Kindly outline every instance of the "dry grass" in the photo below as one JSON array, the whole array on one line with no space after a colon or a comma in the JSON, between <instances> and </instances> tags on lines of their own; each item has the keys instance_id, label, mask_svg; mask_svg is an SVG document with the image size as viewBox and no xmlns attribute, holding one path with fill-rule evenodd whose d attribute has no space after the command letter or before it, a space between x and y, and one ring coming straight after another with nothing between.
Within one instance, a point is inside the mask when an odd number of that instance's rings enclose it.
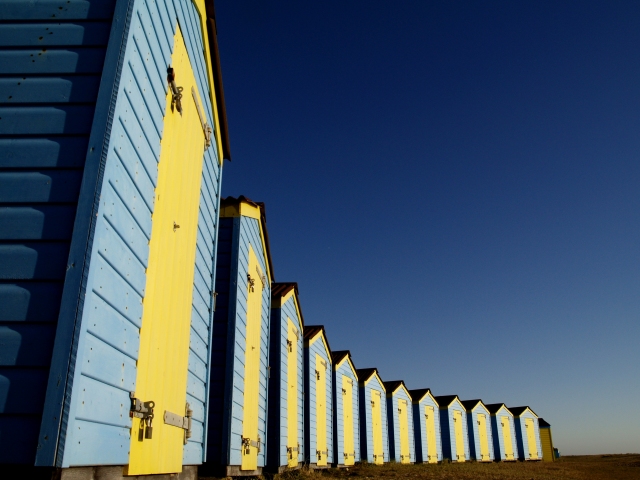
<instances>
[{"instance_id":1,"label":"dry grass","mask_svg":"<svg viewBox=\"0 0 640 480\"><path fill-rule=\"evenodd\" d=\"M388 464L381 466L364 464L349 468L312 471L305 469L285 473L271 477L264 477L273 480L328 480L333 478L346 480L350 477L368 479L381 479L388 477L447 480L553 480L557 479L568 480L640 480L640 454L621 455L573 456L564 457L555 463L537 462L497 463L483 464L471 462L460 464L410 465Z\"/></svg>"}]
</instances>

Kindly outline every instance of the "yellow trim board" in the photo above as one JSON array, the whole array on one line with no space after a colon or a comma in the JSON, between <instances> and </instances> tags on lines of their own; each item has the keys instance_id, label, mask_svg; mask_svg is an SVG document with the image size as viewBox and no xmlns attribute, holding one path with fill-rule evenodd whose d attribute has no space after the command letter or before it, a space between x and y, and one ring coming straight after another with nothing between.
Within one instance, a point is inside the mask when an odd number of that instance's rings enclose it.
<instances>
[{"instance_id":1,"label":"yellow trim board","mask_svg":"<svg viewBox=\"0 0 640 480\"><path fill-rule=\"evenodd\" d=\"M363 385L366 386L370 381L374 379L374 377L377 378L378 381L383 392L385 392L385 396L386 394L386 389L384 386L384 385L377 372L373 372L375 373L365 381Z\"/></svg>"},{"instance_id":2,"label":"yellow trim board","mask_svg":"<svg viewBox=\"0 0 640 480\"><path fill-rule=\"evenodd\" d=\"M357 381L357 373L355 367L352 362L350 358L350 355L346 355L341 361L334 365L334 369L337 371L340 367L347 360L350 366L350 367L353 372L356 379Z\"/></svg>"},{"instance_id":3,"label":"yellow trim board","mask_svg":"<svg viewBox=\"0 0 640 480\"><path fill-rule=\"evenodd\" d=\"M407 396L407 398L411 399L412 398L405 386L404 384L400 384L396 389L390 392L387 392L387 396L389 397L393 397L394 396L398 393L400 389L404 390L404 391Z\"/></svg>"},{"instance_id":4,"label":"yellow trim board","mask_svg":"<svg viewBox=\"0 0 640 480\"><path fill-rule=\"evenodd\" d=\"M522 413L516 416L515 414L514 417L515 418L520 418L528 412L530 413L537 419L538 417L528 406Z\"/></svg>"},{"instance_id":5,"label":"yellow trim board","mask_svg":"<svg viewBox=\"0 0 640 480\"><path fill-rule=\"evenodd\" d=\"M329 348L323 333L323 330L318 331L316 335L309 340L308 345L309 349L318 338L321 337L326 351L327 357L329 359L329 363L332 363L330 357L331 357Z\"/></svg>"},{"instance_id":6,"label":"yellow trim board","mask_svg":"<svg viewBox=\"0 0 640 480\"><path fill-rule=\"evenodd\" d=\"M282 296L272 297L271 304L271 308L283 308L287 302L293 297L294 306L298 317L297 319L301 333L304 330L302 322L302 317L298 301L298 297L295 293L295 288L292 288L286 295Z\"/></svg>"}]
</instances>

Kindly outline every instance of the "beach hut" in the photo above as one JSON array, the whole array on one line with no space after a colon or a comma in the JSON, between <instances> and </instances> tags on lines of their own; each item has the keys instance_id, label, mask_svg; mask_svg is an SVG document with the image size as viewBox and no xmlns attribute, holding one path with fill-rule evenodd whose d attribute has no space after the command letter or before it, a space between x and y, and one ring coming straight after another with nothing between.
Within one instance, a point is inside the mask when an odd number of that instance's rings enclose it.
<instances>
[{"instance_id":1,"label":"beach hut","mask_svg":"<svg viewBox=\"0 0 640 480\"><path fill-rule=\"evenodd\" d=\"M415 463L415 446L413 433L414 428L412 402L411 397L402 379L397 381L392 381L384 382L387 400L387 414L389 442L389 452L390 460L400 463Z\"/></svg>"},{"instance_id":2,"label":"beach hut","mask_svg":"<svg viewBox=\"0 0 640 480\"><path fill-rule=\"evenodd\" d=\"M267 445L267 468L275 472L298 468L299 464L304 461L303 450L304 440L303 419L303 334L304 328L298 293L297 283L273 283L271 295L270 343L269 352L270 370L268 400Z\"/></svg>"},{"instance_id":3,"label":"beach hut","mask_svg":"<svg viewBox=\"0 0 640 480\"><path fill-rule=\"evenodd\" d=\"M491 422L494 450L494 457L496 461L515 461L518 455L513 415L505 405L500 403L484 405L489 410L491 417Z\"/></svg>"},{"instance_id":4,"label":"beach hut","mask_svg":"<svg viewBox=\"0 0 640 480\"><path fill-rule=\"evenodd\" d=\"M479 398L474 400L461 401L466 410L467 416L467 423L470 455L471 459L481 462L490 462L494 461L493 444L490 418L490 413Z\"/></svg>"},{"instance_id":5,"label":"beach hut","mask_svg":"<svg viewBox=\"0 0 640 480\"><path fill-rule=\"evenodd\" d=\"M412 399L414 423L414 437L416 452L416 462L423 463L436 463L442 460L441 435L440 430L439 407L429 388L425 389L417 389L409 391Z\"/></svg>"},{"instance_id":6,"label":"beach hut","mask_svg":"<svg viewBox=\"0 0 640 480\"><path fill-rule=\"evenodd\" d=\"M518 450L518 459L525 461L542 460L542 450L539 427L539 422L538 417L529 406L522 406L520 407L508 407L514 417L515 430Z\"/></svg>"},{"instance_id":7,"label":"beach hut","mask_svg":"<svg viewBox=\"0 0 640 480\"><path fill-rule=\"evenodd\" d=\"M332 352L333 370L333 434L334 467L350 466L360 461L359 414L359 404L358 381L356 370L348 350Z\"/></svg>"},{"instance_id":8,"label":"beach hut","mask_svg":"<svg viewBox=\"0 0 640 480\"><path fill-rule=\"evenodd\" d=\"M448 396L438 396L434 397L440 409L440 415L441 437L443 458L451 460L453 462L464 462L470 460L466 415L466 410L459 399L456 395L450 395Z\"/></svg>"},{"instance_id":9,"label":"beach hut","mask_svg":"<svg viewBox=\"0 0 640 480\"><path fill-rule=\"evenodd\" d=\"M333 462L333 403L332 358L324 327L319 325L304 327L304 390L305 394L304 413L305 420L304 425L305 441L304 448L305 460L311 468L328 468Z\"/></svg>"},{"instance_id":10,"label":"beach hut","mask_svg":"<svg viewBox=\"0 0 640 480\"><path fill-rule=\"evenodd\" d=\"M386 410L386 390L377 370L373 368L357 369L359 388L360 449L362 461L377 464L382 464L389 461L388 428Z\"/></svg>"},{"instance_id":11,"label":"beach hut","mask_svg":"<svg viewBox=\"0 0 640 480\"><path fill-rule=\"evenodd\" d=\"M221 166L229 154L212 0L68 0L3 2L0 11L0 91L0 312L0 464L63 467L109 468L115 475L172 474L201 463L204 457L213 287Z\"/></svg>"},{"instance_id":12,"label":"beach hut","mask_svg":"<svg viewBox=\"0 0 640 480\"><path fill-rule=\"evenodd\" d=\"M215 309L213 328L213 350L211 358L211 385L209 391L210 401L207 452L207 461L202 470L228 476L243 475L259 475L265 464L265 450L267 410L268 355L271 294L273 275L264 204L254 202L242 196L237 198L229 197L220 200L220 225L217 258Z\"/></svg>"},{"instance_id":13,"label":"beach hut","mask_svg":"<svg viewBox=\"0 0 640 480\"><path fill-rule=\"evenodd\" d=\"M546 462L551 462L555 461L555 455L551 430L551 425L546 421L542 417L538 419L540 437L542 454L542 460Z\"/></svg>"}]
</instances>

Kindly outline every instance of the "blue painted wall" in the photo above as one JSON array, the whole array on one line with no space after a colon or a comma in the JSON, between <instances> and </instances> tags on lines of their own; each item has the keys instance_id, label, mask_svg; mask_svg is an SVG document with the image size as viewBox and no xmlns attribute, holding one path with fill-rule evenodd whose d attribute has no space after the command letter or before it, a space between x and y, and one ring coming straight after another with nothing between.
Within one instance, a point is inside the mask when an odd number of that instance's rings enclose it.
<instances>
[{"instance_id":1,"label":"blue painted wall","mask_svg":"<svg viewBox=\"0 0 640 480\"><path fill-rule=\"evenodd\" d=\"M270 353L269 351L270 364L268 422L267 445L267 466L274 468L288 465L287 441L288 437L287 395L288 389L286 364L287 366L288 317L296 325L299 331L297 342L298 361L297 365L298 375L298 401L298 441L299 445L298 460L301 464L304 460L304 395L303 388L304 384L303 373L303 328L296 309L293 295L279 308L271 308L271 314Z\"/></svg>"},{"instance_id":2,"label":"blue painted wall","mask_svg":"<svg viewBox=\"0 0 640 480\"><path fill-rule=\"evenodd\" d=\"M529 460L528 456L529 450L529 441L526 433L525 418L529 418L533 420L534 427L535 431L536 447L538 454L538 459L542 461L542 448L541 444L538 417L532 414L528 409L519 416L514 418L514 427L517 441L518 451L518 460Z\"/></svg>"},{"instance_id":3,"label":"blue painted wall","mask_svg":"<svg viewBox=\"0 0 640 480\"><path fill-rule=\"evenodd\" d=\"M502 429L499 417L505 415L510 417L511 432L513 449L515 458L519 458L519 452L515 430L515 423L513 415L503 407L491 416L491 424L493 440L494 457L496 461L501 461L505 460L504 449L504 442L502 434Z\"/></svg>"},{"instance_id":4,"label":"blue painted wall","mask_svg":"<svg viewBox=\"0 0 640 480\"><path fill-rule=\"evenodd\" d=\"M334 367L332 376L333 382L333 403L334 407L333 422L333 446L335 454L334 463L339 464L344 464L344 431L343 427L344 419L344 413L342 389L344 380L343 376L349 377L353 383L352 393L353 397L352 406L352 410L354 445L355 454L354 461L360 462L359 401L359 390L357 377L350 365L349 360L345 360L336 370Z\"/></svg>"},{"instance_id":5,"label":"blue painted wall","mask_svg":"<svg viewBox=\"0 0 640 480\"><path fill-rule=\"evenodd\" d=\"M419 402L413 403L414 433L414 437L416 452L416 462L428 463L428 439L426 429L426 422L424 418L424 407L427 405L434 407L434 423L436 430L436 448L438 461L442 461L441 427L440 426L440 412L437 404L430 395L425 395Z\"/></svg>"},{"instance_id":6,"label":"blue painted wall","mask_svg":"<svg viewBox=\"0 0 640 480\"><path fill-rule=\"evenodd\" d=\"M440 407L441 434L442 450L443 458L456 462L456 456L452 453L457 451L456 441L453 416L453 412L457 410L462 412L462 422L465 458L466 462L470 459L467 423L466 417L467 415L465 409L459 401L455 400L449 407Z\"/></svg>"},{"instance_id":7,"label":"blue painted wall","mask_svg":"<svg viewBox=\"0 0 640 480\"><path fill-rule=\"evenodd\" d=\"M382 435L384 462L388 462L390 458L389 451L388 428L386 409L386 395L384 387L377 377L373 377L365 386L362 381L359 387L360 406L359 407L360 431L360 438L361 460L374 463L372 416L371 402L372 398L372 389L378 390L382 393L381 400L384 403L381 408Z\"/></svg>"},{"instance_id":8,"label":"blue painted wall","mask_svg":"<svg viewBox=\"0 0 640 480\"><path fill-rule=\"evenodd\" d=\"M304 352L304 424L305 440L304 445L305 457L305 462L313 464L317 463L316 422L316 396L315 359L317 353L327 363L326 382L326 397L325 401L327 406L326 415L326 428L327 450L328 451L327 462L329 466L334 462L333 449L333 410L332 365L331 356L321 339L317 339L310 347L305 345ZM313 367L310 366L310 358L312 362Z\"/></svg>"},{"instance_id":9,"label":"blue painted wall","mask_svg":"<svg viewBox=\"0 0 640 480\"><path fill-rule=\"evenodd\" d=\"M406 401L406 407L408 411L408 428L409 442L410 462L414 463L416 460L414 437L414 422L412 404L411 398L404 388L398 388L393 394L387 396L387 413L389 437L389 452L390 460L400 463L402 460L400 457L401 448L400 437L400 429L398 409L400 408L399 402L400 398Z\"/></svg>"},{"instance_id":10,"label":"blue painted wall","mask_svg":"<svg viewBox=\"0 0 640 480\"><path fill-rule=\"evenodd\" d=\"M481 448L480 445L480 432L478 422L478 414L486 414L486 431L490 459L492 462L495 458L493 450L493 438L491 424L491 417L489 412L485 407L479 404L470 411L467 411L467 424L469 439L469 444L470 456L472 460L483 461L480 457Z\"/></svg>"},{"instance_id":11,"label":"blue painted wall","mask_svg":"<svg viewBox=\"0 0 640 480\"><path fill-rule=\"evenodd\" d=\"M210 401L207 452L207 464L211 466L241 466L241 446L243 411L243 398L246 321L246 283L248 268L249 245L253 247L263 272L267 272L267 255L262 246L259 221L248 217L220 218L220 227L216 281L216 310L214 316L211 368ZM261 344L259 420L258 432L263 443L258 458L258 467L264 467L266 459L267 417L267 391L269 356L268 350L271 295L270 284L268 280L262 294Z\"/></svg>"}]
</instances>

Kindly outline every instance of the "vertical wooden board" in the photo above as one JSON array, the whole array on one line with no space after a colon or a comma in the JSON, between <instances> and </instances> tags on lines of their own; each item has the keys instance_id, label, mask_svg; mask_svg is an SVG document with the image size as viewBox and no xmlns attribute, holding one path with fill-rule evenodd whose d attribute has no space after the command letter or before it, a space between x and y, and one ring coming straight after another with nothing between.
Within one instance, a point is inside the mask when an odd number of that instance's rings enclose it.
<instances>
[{"instance_id":1,"label":"vertical wooden board","mask_svg":"<svg viewBox=\"0 0 640 480\"><path fill-rule=\"evenodd\" d=\"M465 447L463 425L463 413L459 410L454 410L453 414L455 433L456 456L457 462L464 462L466 459L465 451Z\"/></svg>"},{"instance_id":2,"label":"vertical wooden board","mask_svg":"<svg viewBox=\"0 0 640 480\"><path fill-rule=\"evenodd\" d=\"M316 421L316 449L315 456L317 466L327 466L327 452L328 448L327 435L327 412L326 389L326 368L322 363L326 361L316 352L315 356L316 394L315 399ZM312 451L312 459L314 453Z\"/></svg>"},{"instance_id":3,"label":"vertical wooden board","mask_svg":"<svg viewBox=\"0 0 640 480\"><path fill-rule=\"evenodd\" d=\"M408 425L409 421L408 414L409 404L406 399L398 398L398 415L400 454L401 463L411 463L411 458L409 444L409 427Z\"/></svg>"},{"instance_id":4,"label":"vertical wooden board","mask_svg":"<svg viewBox=\"0 0 640 480\"><path fill-rule=\"evenodd\" d=\"M499 419L501 428L501 432L503 443L503 448L504 458L507 460L513 460L514 458L513 445L511 431L511 425L509 416L502 414Z\"/></svg>"},{"instance_id":5,"label":"vertical wooden board","mask_svg":"<svg viewBox=\"0 0 640 480\"><path fill-rule=\"evenodd\" d=\"M428 463L437 463L438 459L436 444L436 434L435 407L431 405L425 405L425 427L427 442L427 455Z\"/></svg>"},{"instance_id":6,"label":"vertical wooden board","mask_svg":"<svg viewBox=\"0 0 640 480\"><path fill-rule=\"evenodd\" d=\"M353 403L353 381L348 375L342 375L342 392L338 392L338 394L342 393L343 424L344 440L342 450L343 448L344 465L353 465L355 461L354 432ZM340 458L336 458L336 462L340 462Z\"/></svg>"},{"instance_id":7,"label":"vertical wooden board","mask_svg":"<svg viewBox=\"0 0 640 480\"><path fill-rule=\"evenodd\" d=\"M298 434L298 340L301 335L301 331L297 328L289 317L287 317L287 366L287 428L287 450L288 456L287 463L289 467L294 467L298 465L298 453L299 449Z\"/></svg>"},{"instance_id":8,"label":"vertical wooden board","mask_svg":"<svg viewBox=\"0 0 640 480\"><path fill-rule=\"evenodd\" d=\"M478 427L477 427L480 446L480 460L486 461L490 459L488 443L487 428L486 415L478 412L477 417L477 421Z\"/></svg>"}]
</instances>

